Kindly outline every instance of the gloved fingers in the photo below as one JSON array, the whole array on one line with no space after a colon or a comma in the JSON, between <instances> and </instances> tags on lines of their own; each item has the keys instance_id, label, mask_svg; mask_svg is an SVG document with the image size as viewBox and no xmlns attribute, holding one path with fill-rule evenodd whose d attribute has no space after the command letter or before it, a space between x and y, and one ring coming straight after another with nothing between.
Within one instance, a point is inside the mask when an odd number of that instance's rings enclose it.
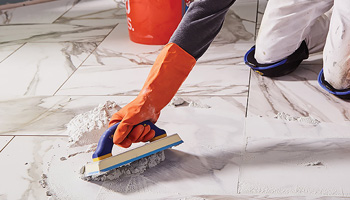
<instances>
[{"instance_id":1,"label":"gloved fingers","mask_svg":"<svg viewBox=\"0 0 350 200\"><path fill-rule=\"evenodd\" d=\"M133 127L132 125L128 125L122 122L118 125L118 126L114 134L113 139L113 143L117 145L124 141L126 139L127 139L128 134L129 134Z\"/></svg>"},{"instance_id":2,"label":"gloved fingers","mask_svg":"<svg viewBox=\"0 0 350 200\"><path fill-rule=\"evenodd\" d=\"M143 133L145 128L143 125L138 125L134 127L131 131L127 137L127 138L131 140L132 143L135 143L140 137Z\"/></svg>"},{"instance_id":3,"label":"gloved fingers","mask_svg":"<svg viewBox=\"0 0 350 200\"><path fill-rule=\"evenodd\" d=\"M123 118L122 115L121 116L119 112L117 112L113 114L111 118L109 123L108 128L121 121L122 121Z\"/></svg>"},{"instance_id":4,"label":"gloved fingers","mask_svg":"<svg viewBox=\"0 0 350 200\"><path fill-rule=\"evenodd\" d=\"M145 136L142 141L142 142L146 142L154 138L155 136L155 131L154 130L150 130Z\"/></svg>"},{"instance_id":5,"label":"gloved fingers","mask_svg":"<svg viewBox=\"0 0 350 200\"><path fill-rule=\"evenodd\" d=\"M131 146L132 143L130 139L126 138L120 143L116 145L122 147L124 148L127 148Z\"/></svg>"},{"instance_id":6,"label":"gloved fingers","mask_svg":"<svg viewBox=\"0 0 350 200\"><path fill-rule=\"evenodd\" d=\"M140 136L135 142L135 143L140 142L141 142L148 133L150 130L151 132L151 128L148 124L146 127L145 125L143 132Z\"/></svg>"}]
</instances>

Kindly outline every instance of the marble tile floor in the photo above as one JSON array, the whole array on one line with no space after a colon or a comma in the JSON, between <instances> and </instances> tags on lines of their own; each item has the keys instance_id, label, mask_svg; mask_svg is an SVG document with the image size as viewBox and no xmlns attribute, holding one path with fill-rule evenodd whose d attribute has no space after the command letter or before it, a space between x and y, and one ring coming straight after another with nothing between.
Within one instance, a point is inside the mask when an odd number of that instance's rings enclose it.
<instances>
[{"instance_id":1,"label":"marble tile floor","mask_svg":"<svg viewBox=\"0 0 350 200\"><path fill-rule=\"evenodd\" d=\"M116 189L114 181L94 184L67 177L67 182L49 191L41 180L55 181L53 177L44 177L48 169L55 170L69 166L69 160L63 161L59 159L68 140L66 125L74 116L86 112L107 101L114 101L122 107L132 100L138 93L162 45L137 45L129 40L125 15L125 6L122 1L108 0L61 0L0 11L0 158L1 162L0 199L160 199L164 200L187 199L199 200L254 199L292 200L297 199L350 199L350 103L336 98L323 91L318 85L316 78L322 66L321 54L312 55L291 75L273 79L262 77L252 72L243 63L244 53L252 46L267 2L260 0L238 0L228 13L222 30L181 87L176 97L186 101L180 106L169 105L164 108L157 124L169 133L178 133L185 142L176 148L166 151L166 161L137 178L126 178L117 183L123 186ZM79 190L68 189L75 183ZM58 155L52 155L52 149L58 149ZM77 168L72 168L73 178Z\"/></svg>"}]
</instances>

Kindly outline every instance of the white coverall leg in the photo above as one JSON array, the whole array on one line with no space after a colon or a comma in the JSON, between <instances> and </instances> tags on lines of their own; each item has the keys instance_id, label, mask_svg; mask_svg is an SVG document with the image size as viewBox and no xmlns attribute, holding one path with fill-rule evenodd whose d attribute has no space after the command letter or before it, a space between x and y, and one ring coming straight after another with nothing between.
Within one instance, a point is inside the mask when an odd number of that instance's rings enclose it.
<instances>
[{"instance_id":1,"label":"white coverall leg","mask_svg":"<svg viewBox=\"0 0 350 200\"><path fill-rule=\"evenodd\" d=\"M258 35L256 43L255 57L258 62L266 64L275 62L284 59L293 53L300 45L303 40L305 40L310 54L322 50L326 39L329 25L329 19L323 14L330 10L333 5L333 0L282 0L270 0L266 8Z\"/></svg>"},{"instance_id":2,"label":"white coverall leg","mask_svg":"<svg viewBox=\"0 0 350 200\"><path fill-rule=\"evenodd\" d=\"M314 53L324 50L324 72L325 80L331 84L336 89L343 89L350 88L350 76L349 72L350 64L350 33L346 33L350 28L350 1L346 0L282 0L269 0L258 35L256 43L255 58L260 64L266 64L280 61L293 53L300 45L303 40L305 40L310 53ZM328 12L332 7L334 3L333 13Z\"/></svg>"},{"instance_id":3,"label":"white coverall leg","mask_svg":"<svg viewBox=\"0 0 350 200\"><path fill-rule=\"evenodd\" d=\"M323 69L325 80L336 89L350 89L350 0L335 0L328 35L324 49L323 54L323 62L324 64Z\"/></svg>"}]
</instances>

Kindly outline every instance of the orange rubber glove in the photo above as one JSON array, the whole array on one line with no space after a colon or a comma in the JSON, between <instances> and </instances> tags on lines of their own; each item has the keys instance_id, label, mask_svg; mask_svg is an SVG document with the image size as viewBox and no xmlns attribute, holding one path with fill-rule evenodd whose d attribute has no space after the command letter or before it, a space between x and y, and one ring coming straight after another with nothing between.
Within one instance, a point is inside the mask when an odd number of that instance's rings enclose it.
<instances>
[{"instance_id":1,"label":"orange rubber glove","mask_svg":"<svg viewBox=\"0 0 350 200\"><path fill-rule=\"evenodd\" d=\"M113 115L108 126L111 126L119 121L120 123L114 134L113 139L114 144L125 148L130 147L132 143L149 141L154 137L155 133L149 126L138 125L133 130L133 126L149 119L152 123L156 122L160 114L160 112L172 99L192 69L196 62L195 58L193 57L177 45L173 43L169 43L162 49L155 62L142 89L139 94L135 99Z\"/></svg>"}]
</instances>

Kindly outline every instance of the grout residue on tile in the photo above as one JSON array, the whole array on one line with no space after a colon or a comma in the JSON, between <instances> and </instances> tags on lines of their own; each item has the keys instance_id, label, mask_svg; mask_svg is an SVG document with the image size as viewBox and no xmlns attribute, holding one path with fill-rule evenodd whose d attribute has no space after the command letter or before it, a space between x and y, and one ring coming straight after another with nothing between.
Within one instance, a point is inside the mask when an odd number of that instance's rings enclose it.
<instances>
[{"instance_id":1,"label":"grout residue on tile","mask_svg":"<svg viewBox=\"0 0 350 200\"><path fill-rule=\"evenodd\" d=\"M95 108L87 112L78 115L73 118L67 125L67 133L69 136L69 146L79 146L86 145L98 142L99 139L103 131L107 129L109 121L113 114L119 110L120 108L116 103L111 101L108 101L103 104L100 104Z\"/></svg>"},{"instance_id":2,"label":"grout residue on tile","mask_svg":"<svg viewBox=\"0 0 350 200\"><path fill-rule=\"evenodd\" d=\"M283 112L279 112L275 117L277 119L281 119L287 121L294 121L298 122L303 123L314 125L318 125L320 122L320 121L316 119L311 116L305 117L294 117L288 114Z\"/></svg>"}]
</instances>

